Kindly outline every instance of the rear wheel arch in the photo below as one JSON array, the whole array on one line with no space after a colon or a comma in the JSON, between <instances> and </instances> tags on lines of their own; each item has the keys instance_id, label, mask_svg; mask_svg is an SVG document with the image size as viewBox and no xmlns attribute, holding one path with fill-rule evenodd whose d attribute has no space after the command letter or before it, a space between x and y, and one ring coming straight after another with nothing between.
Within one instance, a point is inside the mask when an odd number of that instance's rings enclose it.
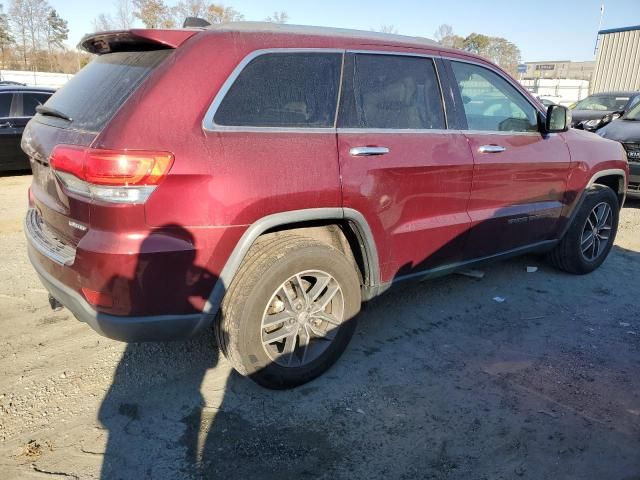
<instances>
[{"instance_id":1,"label":"rear wheel arch","mask_svg":"<svg viewBox=\"0 0 640 480\"><path fill-rule=\"evenodd\" d=\"M264 217L250 225L237 244L226 263L215 285L203 310L202 326L209 325L213 322L226 292L230 286L250 248L256 243L281 232L293 233L309 237L327 244L337 249L352 259L363 286L363 299L371 298L368 292L374 292L380 280L378 252L370 227L362 214L354 209L334 208L318 208L277 213Z\"/></svg>"}]
</instances>

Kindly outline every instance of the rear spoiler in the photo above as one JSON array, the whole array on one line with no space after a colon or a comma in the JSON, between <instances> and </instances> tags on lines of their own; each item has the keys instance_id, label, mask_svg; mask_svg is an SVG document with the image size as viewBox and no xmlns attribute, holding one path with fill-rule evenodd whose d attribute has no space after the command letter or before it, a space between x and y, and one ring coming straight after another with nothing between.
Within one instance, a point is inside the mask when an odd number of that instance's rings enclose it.
<instances>
[{"instance_id":1,"label":"rear spoiler","mask_svg":"<svg viewBox=\"0 0 640 480\"><path fill-rule=\"evenodd\" d=\"M87 35L78 43L78 48L90 53L99 55L109 53L127 51L140 51L177 48L189 38L200 31L201 29L158 30L154 29L133 29L129 30L99 32Z\"/></svg>"}]
</instances>

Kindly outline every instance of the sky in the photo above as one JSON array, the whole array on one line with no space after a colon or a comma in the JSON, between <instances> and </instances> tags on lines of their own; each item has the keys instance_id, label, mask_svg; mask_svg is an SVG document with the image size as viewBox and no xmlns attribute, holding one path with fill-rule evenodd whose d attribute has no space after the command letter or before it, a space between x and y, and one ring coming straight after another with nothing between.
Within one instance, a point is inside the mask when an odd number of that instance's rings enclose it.
<instances>
[{"instance_id":1,"label":"sky","mask_svg":"<svg viewBox=\"0 0 640 480\"><path fill-rule=\"evenodd\" d=\"M382 25L393 25L400 34L428 37L432 38L439 24L450 24L457 35L465 36L472 32L504 37L520 47L523 61L569 60L574 61L593 60L595 42L600 20L601 0L404 0L227 0L214 2L233 7L244 15L246 20L262 20L276 11L287 11L290 24L317 25L368 30L378 28ZM94 2L90 0L49 0L50 4L70 23L69 45L76 45L84 34L92 31L92 20L101 13L112 13L114 7L110 1ZM640 0L606 0L602 29L640 25ZM167 4L174 5L178 0L165 0Z\"/></svg>"}]
</instances>

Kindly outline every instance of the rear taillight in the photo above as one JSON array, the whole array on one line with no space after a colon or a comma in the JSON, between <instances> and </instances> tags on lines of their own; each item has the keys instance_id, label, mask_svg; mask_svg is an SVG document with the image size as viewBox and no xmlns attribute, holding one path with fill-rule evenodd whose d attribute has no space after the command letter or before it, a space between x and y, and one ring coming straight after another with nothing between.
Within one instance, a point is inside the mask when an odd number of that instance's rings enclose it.
<instances>
[{"instance_id":1,"label":"rear taillight","mask_svg":"<svg viewBox=\"0 0 640 480\"><path fill-rule=\"evenodd\" d=\"M174 157L171 153L150 151L126 150L121 151L97 149L68 145L57 145L50 156L50 165L65 186L75 193L108 202L121 203L143 203L167 175L172 166Z\"/></svg>"}]
</instances>

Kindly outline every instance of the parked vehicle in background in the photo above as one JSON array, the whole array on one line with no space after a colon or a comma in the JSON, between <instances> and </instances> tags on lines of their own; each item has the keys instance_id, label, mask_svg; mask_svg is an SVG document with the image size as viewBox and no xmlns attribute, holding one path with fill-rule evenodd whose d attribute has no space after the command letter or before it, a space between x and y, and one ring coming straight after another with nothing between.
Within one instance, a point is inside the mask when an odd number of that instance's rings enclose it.
<instances>
[{"instance_id":1,"label":"parked vehicle in background","mask_svg":"<svg viewBox=\"0 0 640 480\"><path fill-rule=\"evenodd\" d=\"M542 97L537 97L538 100L546 107L548 107L552 105L557 105L559 104L555 101L548 98Z\"/></svg>"},{"instance_id":2,"label":"parked vehicle in background","mask_svg":"<svg viewBox=\"0 0 640 480\"><path fill-rule=\"evenodd\" d=\"M555 105L546 109L508 74L483 58L423 39L368 32L274 24L234 23L204 29L119 31L92 34L81 45L97 57L49 100L29 124L22 140L34 172L25 224L29 258L51 296L103 335L126 341L165 340L186 337L214 327L220 348L237 371L270 388L292 387L311 380L329 368L344 351L353 333L361 304L403 280L439 276L467 266L529 252L548 253L551 263L570 273L587 274L600 266L612 248L628 175L628 164L620 144L569 128L568 109Z\"/></svg>"},{"instance_id":3,"label":"parked vehicle in background","mask_svg":"<svg viewBox=\"0 0 640 480\"><path fill-rule=\"evenodd\" d=\"M36 113L36 107L45 103L54 92L53 89L34 87L25 87L17 85L13 86L0 86L0 171L24 170L30 168L29 158L23 151L20 146L22 134L27 123Z\"/></svg>"},{"instance_id":4,"label":"parked vehicle in background","mask_svg":"<svg viewBox=\"0 0 640 480\"><path fill-rule=\"evenodd\" d=\"M602 137L620 142L626 151L630 172L629 183L627 193L630 197L640 198L640 103L638 103L618 119L614 120L596 133Z\"/></svg>"},{"instance_id":5,"label":"parked vehicle in background","mask_svg":"<svg viewBox=\"0 0 640 480\"><path fill-rule=\"evenodd\" d=\"M26 84L20 82L4 80L5 81L0 81L0 86L26 86Z\"/></svg>"},{"instance_id":6,"label":"parked vehicle in background","mask_svg":"<svg viewBox=\"0 0 640 480\"><path fill-rule=\"evenodd\" d=\"M590 131L594 131L604 126L613 120L620 117L627 111L640 102L640 92L606 92L591 95L576 103L572 110L572 127Z\"/></svg>"}]
</instances>

